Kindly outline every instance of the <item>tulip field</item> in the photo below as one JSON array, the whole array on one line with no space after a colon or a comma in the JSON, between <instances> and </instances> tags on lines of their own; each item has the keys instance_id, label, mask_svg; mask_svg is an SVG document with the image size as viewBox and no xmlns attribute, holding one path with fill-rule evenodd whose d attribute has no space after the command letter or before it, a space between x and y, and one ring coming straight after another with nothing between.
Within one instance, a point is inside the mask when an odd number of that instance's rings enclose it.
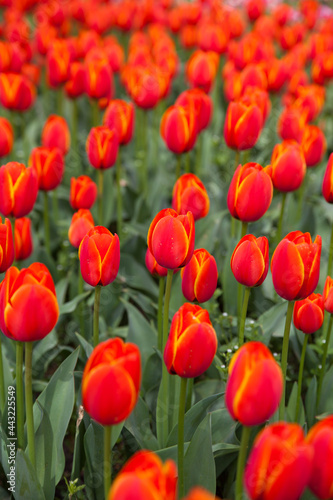
<instances>
[{"instance_id":1,"label":"tulip field","mask_svg":"<svg viewBox=\"0 0 333 500\"><path fill-rule=\"evenodd\" d=\"M333 4L329 1L231 0L0 0L0 500L316 500L333 500Z\"/></svg>"}]
</instances>

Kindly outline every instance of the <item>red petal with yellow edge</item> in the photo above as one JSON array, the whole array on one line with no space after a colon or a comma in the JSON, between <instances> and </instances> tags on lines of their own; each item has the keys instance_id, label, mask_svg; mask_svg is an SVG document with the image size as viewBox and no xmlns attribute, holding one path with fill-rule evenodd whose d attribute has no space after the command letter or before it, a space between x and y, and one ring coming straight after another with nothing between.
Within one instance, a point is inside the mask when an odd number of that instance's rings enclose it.
<instances>
[{"instance_id":1,"label":"red petal with yellow edge","mask_svg":"<svg viewBox=\"0 0 333 500\"><path fill-rule=\"evenodd\" d=\"M262 130L263 122L262 114L258 106L250 106L242 116L237 122L235 126L234 133L234 138L237 150L242 150L249 149L253 147L257 141Z\"/></svg>"},{"instance_id":2,"label":"red petal with yellow edge","mask_svg":"<svg viewBox=\"0 0 333 500\"><path fill-rule=\"evenodd\" d=\"M197 278L195 282L195 286L194 291L195 291L195 295L199 303L207 302L213 295L215 291L217 286L218 272L216 262L213 256L209 256L200 268Z\"/></svg>"},{"instance_id":3,"label":"red petal with yellow edge","mask_svg":"<svg viewBox=\"0 0 333 500\"><path fill-rule=\"evenodd\" d=\"M85 281L92 286L100 285L101 275L101 259L95 243L87 234L82 241L79 250L80 267L82 276Z\"/></svg>"},{"instance_id":4,"label":"red petal with yellow edge","mask_svg":"<svg viewBox=\"0 0 333 500\"><path fill-rule=\"evenodd\" d=\"M287 239L283 239L278 245L272 257L271 264L271 268L273 284L276 291L281 297L287 300L293 300L298 297L304 281L304 267L303 262L295 244L291 242Z\"/></svg>"},{"instance_id":5,"label":"red petal with yellow edge","mask_svg":"<svg viewBox=\"0 0 333 500\"><path fill-rule=\"evenodd\" d=\"M120 260L120 245L118 235L115 234L112 238L111 245L109 241L109 248L108 248L101 265L102 273L101 279L103 287L113 282L117 276L119 270Z\"/></svg>"},{"instance_id":6,"label":"red petal with yellow edge","mask_svg":"<svg viewBox=\"0 0 333 500\"><path fill-rule=\"evenodd\" d=\"M190 261L182 270L182 292L186 300L191 301L195 301L196 297L194 290L195 282L200 268L196 257L194 253Z\"/></svg>"},{"instance_id":7,"label":"red petal with yellow edge","mask_svg":"<svg viewBox=\"0 0 333 500\"><path fill-rule=\"evenodd\" d=\"M178 213L174 210L170 208L168 208L160 211L154 218L150 225L147 236L147 244L150 251L152 254L152 236L154 232L156 226L160 220L167 216L176 217L178 216Z\"/></svg>"},{"instance_id":8,"label":"red petal with yellow edge","mask_svg":"<svg viewBox=\"0 0 333 500\"><path fill-rule=\"evenodd\" d=\"M164 500L161 494L153 487L148 479L138 476L136 472L132 473L120 474L113 483L107 500Z\"/></svg>"},{"instance_id":9,"label":"red petal with yellow edge","mask_svg":"<svg viewBox=\"0 0 333 500\"><path fill-rule=\"evenodd\" d=\"M253 170L241 183L238 190L235 209L240 220L247 222L254 222L261 218L267 211L271 203L273 195L273 185L270 176L263 170Z\"/></svg>"},{"instance_id":10,"label":"red petal with yellow edge","mask_svg":"<svg viewBox=\"0 0 333 500\"><path fill-rule=\"evenodd\" d=\"M0 169L0 213L6 216L11 215L13 210L15 201L14 198L14 194L13 183L10 175L8 170L6 169L6 165L3 165Z\"/></svg>"},{"instance_id":11,"label":"red petal with yellow edge","mask_svg":"<svg viewBox=\"0 0 333 500\"><path fill-rule=\"evenodd\" d=\"M231 268L236 280L243 285L249 287L253 287L257 285L261 278L265 270L265 262L262 253L255 240L248 239L241 242L236 248L231 258Z\"/></svg>"},{"instance_id":12,"label":"red petal with yellow edge","mask_svg":"<svg viewBox=\"0 0 333 500\"><path fill-rule=\"evenodd\" d=\"M169 269L175 269L179 267L183 264L188 253L189 245L189 240L187 234L181 221L176 218L168 216L160 220L155 227L154 230L152 242L152 252L158 264Z\"/></svg>"},{"instance_id":13,"label":"red petal with yellow edge","mask_svg":"<svg viewBox=\"0 0 333 500\"><path fill-rule=\"evenodd\" d=\"M37 198L38 190L38 180L37 173L30 167L25 170L21 174L14 186L14 194L15 202L13 210L13 215L17 218L23 217L30 213L34 205Z\"/></svg>"}]
</instances>

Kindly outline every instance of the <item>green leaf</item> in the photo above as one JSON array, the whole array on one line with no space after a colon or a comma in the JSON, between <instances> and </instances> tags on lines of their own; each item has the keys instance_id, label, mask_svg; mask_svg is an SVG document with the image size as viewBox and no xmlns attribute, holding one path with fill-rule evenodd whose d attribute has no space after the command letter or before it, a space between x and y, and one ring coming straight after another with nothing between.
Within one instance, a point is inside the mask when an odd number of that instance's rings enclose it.
<instances>
[{"instance_id":1,"label":"green leaf","mask_svg":"<svg viewBox=\"0 0 333 500\"><path fill-rule=\"evenodd\" d=\"M0 464L1 464L5 474L9 473L8 464L8 457L7 440L8 438L1 424L0 425ZM4 424L5 426L7 423L7 418Z\"/></svg>"},{"instance_id":2,"label":"green leaf","mask_svg":"<svg viewBox=\"0 0 333 500\"><path fill-rule=\"evenodd\" d=\"M20 500L46 500L41 486L38 481L35 471L30 461L24 451L18 448L16 458L16 486L14 496L15 499Z\"/></svg>"},{"instance_id":3,"label":"green leaf","mask_svg":"<svg viewBox=\"0 0 333 500\"><path fill-rule=\"evenodd\" d=\"M237 426L237 421L233 420L229 412L226 408L222 408L211 412L212 441L214 445L221 443L225 443L238 444L238 440L235 435L235 431Z\"/></svg>"},{"instance_id":4,"label":"green leaf","mask_svg":"<svg viewBox=\"0 0 333 500\"><path fill-rule=\"evenodd\" d=\"M151 420L148 407L141 397L139 397L138 401L133 411L125 423L126 428L134 437L141 448L148 449L154 451L159 449L159 444L156 438L152 432L150 425Z\"/></svg>"},{"instance_id":5,"label":"green leaf","mask_svg":"<svg viewBox=\"0 0 333 500\"><path fill-rule=\"evenodd\" d=\"M297 398L298 383L294 382L286 410L287 420L289 422L293 422L295 421L295 417ZM302 427L304 424L305 420L305 416L303 404L301 398L300 404L300 408L298 422Z\"/></svg>"},{"instance_id":6,"label":"green leaf","mask_svg":"<svg viewBox=\"0 0 333 500\"><path fill-rule=\"evenodd\" d=\"M86 466L84 472L84 482L86 486L88 497L92 499L97 500L104 498L103 475L103 471L104 457L103 453L104 449L103 445L104 439L104 428L92 420L84 436L84 445L86 460Z\"/></svg>"},{"instance_id":7,"label":"green leaf","mask_svg":"<svg viewBox=\"0 0 333 500\"><path fill-rule=\"evenodd\" d=\"M197 428L190 442L184 458L184 471L185 493L187 493L193 486L201 486L205 488L213 494L215 494L216 486L216 479L214 458L212 449L211 428L211 415L208 414Z\"/></svg>"},{"instance_id":8,"label":"green leaf","mask_svg":"<svg viewBox=\"0 0 333 500\"><path fill-rule=\"evenodd\" d=\"M49 362L49 358L50 352L57 347L58 343L57 335L54 329L46 337L35 344L34 346L32 358L33 374L34 379L38 377L42 377L47 366Z\"/></svg>"},{"instance_id":9,"label":"green leaf","mask_svg":"<svg viewBox=\"0 0 333 500\"><path fill-rule=\"evenodd\" d=\"M156 454L164 461L168 459L175 461L177 465L178 463L178 445L174 445L169 447L161 449L162 450L156 450ZM185 442L184 445L184 453L185 455L190 444L189 442Z\"/></svg>"},{"instance_id":10,"label":"green leaf","mask_svg":"<svg viewBox=\"0 0 333 500\"><path fill-rule=\"evenodd\" d=\"M130 255L122 253L121 258L119 273L119 278L125 282L127 286L132 288L144 291L150 295L157 296L158 292L158 287L156 282L149 273L144 265L140 263Z\"/></svg>"},{"instance_id":11,"label":"green leaf","mask_svg":"<svg viewBox=\"0 0 333 500\"><path fill-rule=\"evenodd\" d=\"M81 346L85 353L87 359L89 358L93 350L93 346L77 332L75 332L75 334Z\"/></svg>"},{"instance_id":12,"label":"green leaf","mask_svg":"<svg viewBox=\"0 0 333 500\"><path fill-rule=\"evenodd\" d=\"M135 344L139 347L142 358L142 366L144 366L149 356L155 352L154 346L156 350L157 344L157 336L156 332L142 314L134 306L129 303L124 301L125 306L128 314L129 324L129 329L128 334L127 341Z\"/></svg>"},{"instance_id":13,"label":"green leaf","mask_svg":"<svg viewBox=\"0 0 333 500\"><path fill-rule=\"evenodd\" d=\"M317 387L317 380L315 376L313 376L309 385L306 395L305 401L306 417L308 425L308 428L311 428L315 423L316 409Z\"/></svg>"},{"instance_id":14,"label":"green leaf","mask_svg":"<svg viewBox=\"0 0 333 500\"><path fill-rule=\"evenodd\" d=\"M333 365L326 373L324 377L322 387L320 399L318 407L318 414L325 413L333 413L333 393L332 389L333 383Z\"/></svg>"},{"instance_id":15,"label":"green leaf","mask_svg":"<svg viewBox=\"0 0 333 500\"><path fill-rule=\"evenodd\" d=\"M157 351L152 354L148 358L143 370L141 389L144 393L150 390L155 387L159 386L160 384L162 372L162 363L161 354Z\"/></svg>"},{"instance_id":16,"label":"green leaf","mask_svg":"<svg viewBox=\"0 0 333 500\"><path fill-rule=\"evenodd\" d=\"M267 311L266 311L257 319L257 323L261 329L263 333L263 338L260 340L268 346L271 336L274 334L275 337L283 337L285 321L286 312L287 308L287 303L286 301L276 304Z\"/></svg>"},{"instance_id":17,"label":"green leaf","mask_svg":"<svg viewBox=\"0 0 333 500\"><path fill-rule=\"evenodd\" d=\"M240 445L227 443L221 443L219 444L213 445L213 453L215 458L227 455L231 453L238 453L239 449L240 449Z\"/></svg>"},{"instance_id":18,"label":"green leaf","mask_svg":"<svg viewBox=\"0 0 333 500\"><path fill-rule=\"evenodd\" d=\"M59 307L64 303L65 298L68 286L68 277L66 277L62 279L56 284L56 291L57 299Z\"/></svg>"},{"instance_id":19,"label":"green leaf","mask_svg":"<svg viewBox=\"0 0 333 500\"><path fill-rule=\"evenodd\" d=\"M78 304L91 294L91 293L92 292L88 291L78 295L73 299L71 301L67 302L60 306L59 310L60 316L66 314L73 313L76 309Z\"/></svg>"},{"instance_id":20,"label":"green leaf","mask_svg":"<svg viewBox=\"0 0 333 500\"><path fill-rule=\"evenodd\" d=\"M237 243L236 239L232 238L229 243L228 250L224 262L222 274L222 288L225 292L223 296L224 311L233 316L237 315L237 303L238 283L235 278L232 272L230 264L230 260L233 252Z\"/></svg>"}]
</instances>

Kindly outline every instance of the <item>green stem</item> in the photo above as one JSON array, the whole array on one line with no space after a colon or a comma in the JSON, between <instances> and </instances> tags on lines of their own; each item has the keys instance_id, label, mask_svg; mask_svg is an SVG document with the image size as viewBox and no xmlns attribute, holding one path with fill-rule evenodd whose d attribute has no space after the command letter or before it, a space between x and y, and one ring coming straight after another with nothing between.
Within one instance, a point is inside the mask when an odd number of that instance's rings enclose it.
<instances>
[{"instance_id":1,"label":"green stem","mask_svg":"<svg viewBox=\"0 0 333 500\"><path fill-rule=\"evenodd\" d=\"M236 230L236 223L235 218L231 216L231 238L235 238Z\"/></svg>"},{"instance_id":2,"label":"green stem","mask_svg":"<svg viewBox=\"0 0 333 500\"><path fill-rule=\"evenodd\" d=\"M179 154L177 155L176 172L176 181L177 181L181 174L181 161L182 159L181 154Z\"/></svg>"},{"instance_id":3,"label":"green stem","mask_svg":"<svg viewBox=\"0 0 333 500\"><path fill-rule=\"evenodd\" d=\"M333 249L333 225L332 223L331 234L329 250L329 253L327 271L327 276L331 276L332 270Z\"/></svg>"},{"instance_id":4,"label":"green stem","mask_svg":"<svg viewBox=\"0 0 333 500\"><path fill-rule=\"evenodd\" d=\"M243 221L242 220L241 233L241 238L243 238L247 233L248 223Z\"/></svg>"},{"instance_id":5,"label":"green stem","mask_svg":"<svg viewBox=\"0 0 333 500\"><path fill-rule=\"evenodd\" d=\"M295 417L295 421L297 424L298 420L300 407L301 394L302 386L302 382L304 366L306 351L306 349L308 341L308 334L305 334L305 338L303 344L300 362L299 372L298 379L298 388L296 406Z\"/></svg>"},{"instance_id":6,"label":"green stem","mask_svg":"<svg viewBox=\"0 0 333 500\"><path fill-rule=\"evenodd\" d=\"M101 285L96 285L95 290L94 310L93 323L93 346L95 347L98 345L99 341L99 317L100 301L101 289Z\"/></svg>"},{"instance_id":7,"label":"green stem","mask_svg":"<svg viewBox=\"0 0 333 500\"><path fill-rule=\"evenodd\" d=\"M161 396L161 399L157 406L156 413L157 431L161 441L161 448L165 447L168 436L168 415L169 411L168 376L168 372L165 363L162 362ZM162 353L162 356L168 338L169 316L169 307L173 274L173 270L168 270L166 285L164 302L163 319Z\"/></svg>"},{"instance_id":8,"label":"green stem","mask_svg":"<svg viewBox=\"0 0 333 500\"><path fill-rule=\"evenodd\" d=\"M159 281L159 288L158 309L158 314L157 318L158 328L158 347L159 351L163 354L162 350L163 348L163 317L162 313L163 309L163 301L165 286L165 278L160 276Z\"/></svg>"},{"instance_id":9,"label":"green stem","mask_svg":"<svg viewBox=\"0 0 333 500\"><path fill-rule=\"evenodd\" d=\"M58 115L63 116L63 90L61 86L57 91L57 113Z\"/></svg>"},{"instance_id":10,"label":"green stem","mask_svg":"<svg viewBox=\"0 0 333 500\"><path fill-rule=\"evenodd\" d=\"M187 387L186 406L186 411L187 411L191 408L192 402L192 396L194 383L194 379L192 378L190 379L189 379Z\"/></svg>"},{"instance_id":11,"label":"green stem","mask_svg":"<svg viewBox=\"0 0 333 500\"><path fill-rule=\"evenodd\" d=\"M53 214L53 220L57 222L59 219L59 207L58 202L57 191L55 188L52 193Z\"/></svg>"},{"instance_id":12,"label":"green stem","mask_svg":"<svg viewBox=\"0 0 333 500\"><path fill-rule=\"evenodd\" d=\"M244 342L244 338L245 324L247 312L249 298L251 290L251 288L249 287L245 287L245 289L242 308L240 321L239 330L239 342L238 344L240 348L242 346Z\"/></svg>"},{"instance_id":13,"label":"green stem","mask_svg":"<svg viewBox=\"0 0 333 500\"><path fill-rule=\"evenodd\" d=\"M184 428L185 408L186 398L187 378L181 378L181 383L179 403L178 433L178 484L179 498L184 498Z\"/></svg>"},{"instance_id":14,"label":"green stem","mask_svg":"<svg viewBox=\"0 0 333 500\"><path fill-rule=\"evenodd\" d=\"M326 369L326 363L328 351L330 340L333 322L333 315L331 314L327 330L326 331L326 339L324 347L320 373L319 378L317 393L317 399L316 403L317 407L317 409L320 401L320 399L323 381Z\"/></svg>"},{"instance_id":15,"label":"green stem","mask_svg":"<svg viewBox=\"0 0 333 500\"><path fill-rule=\"evenodd\" d=\"M98 127L100 124L100 113L99 109L98 100L97 99L93 99L91 100L92 112L92 121L93 127Z\"/></svg>"},{"instance_id":16,"label":"green stem","mask_svg":"<svg viewBox=\"0 0 333 500\"><path fill-rule=\"evenodd\" d=\"M283 377L283 390L279 408L279 420L284 420L285 405L286 387L286 380L287 364L289 343L289 339L290 329L293 311L294 305L294 301L289 301L288 306L285 324L284 335L283 340L281 362L281 366Z\"/></svg>"},{"instance_id":17,"label":"green stem","mask_svg":"<svg viewBox=\"0 0 333 500\"><path fill-rule=\"evenodd\" d=\"M112 452L111 448L112 436L112 426L104 426L104 488L105 500L108 498L108 494L110 489L112 472Z\"/></svg>"},{"instance_id":18,"label":"green stem","mask_svg":"<svg viewBox=\"0 0 333 500\"><path fill-rule=\"evenodd\" d=\"M235 150L235 170L236 170L240 163L240 152L239 150Z\"/></svg>"},{"instance_id":19,"label":"green stem","mask_svg":"<svg viewBox=\"0 0 333 500\"><path fill-rule=\"evenodd\" d=\"M1 415L2 417L3 413L5 406L5 391L4 376L3 363L3 359L1 335L2 335L1 330L0 333L0 408Z\"/></svg>"},{"instance_id":20,"label":"green stem","mask_svg":"<svg viewBox=\"0 0 333 500\"><path fill-rule=\"evenodd\" d=\"M306 176L298 190L298 200L297 215L297 219L300 223L300 221L302 214L303 203L304 199L305 192Z\"/></svg>"},{"instance_id":21,"label":"green stem","mask_svg":"<svg viewBox=\"0 0 333 500\"><path fill-rule=\"evenodd\" d=\"M99 225L103 226L103 193L104 175L104 171L103 169L99 169L97 170L98 180L98 215Z\"/></svg>"},{"instance_id":22,"label":"green stem","mask_svg":"<svg viewBox=\"0 0 333 500\"><path fill-rule=\"evenodd\" d=\"M282 198L280 214L278 222L276 237L277 244L279 242L280 242L282 234L282 226L284 213L286 197L286 193L282 193Z\"/></svg>"},{"instance_id":23,"label":"green stem","mask_svg":"<svg viewBox=\"0 0 333 500\"><path fill-rule=\"evenodd\" d=\"M236 480L235 489L235 500L243 500L243 474L246 460L247 452L248 445L251 432L251 427L243 426L242 430L242 434L237 464Z\"/></svg>"},{"instance_id":24,"label":"green stem","mask_svg":"<svg viewBox=\"0 0 333 500\"><path fill-rule=\"evenodd\" d=\"M196 156L195 167L195 175L198 177L200 177L201 169L202 158L203 140L202 133L200 133L197 142Z\"/></svg>"},{"instance_id":25,"label":"green stem","mask_svg":"<svg viewBox=\"0 0 333 500\"><path fill-rule=\"evenodd\" d=\"M185 172L185 173L189 173L191 172L190 163L190 152L189 150L186 154Z\"/></svg>"},{"instance_id":26,"label":"green stem","mask_svg":"<svg viewBox=\"0 0 333 500\"><path fill-rule=\"evenodd\" d=\"M77 153L78 135L78 108L77 99L72 99L72 114L71 112L72 121L71 126L72 124L71 139L72 150Z\"/></svg>"},{"instance_id":27,"label":"green stem","mask_svg":"<svg viewBox=\"0 0 333 500\"><path fill-rule=\"evenodd\" d=\"M33 408L32 380L32 352L33 342L25 342L25 386L26 408L26 421L27 431L28 451L30 460L33 467L35 468L35 452L34 431Z\"/></svg>"},{"instance_id":28,"label":"green stem","mask_svg":"<svg viewBox=\"0 0 333 500\"><path fill-rule=\"evenodd\" d=\"M142 110L142 135L143 151L141 179L142 189L144 196L146 196L148 192L148 143L147 139L148 133L148 114L146 110Z\"/></svg>"},{"instance_id":29,"label":"green stem","mask_svg":"<svg viewBox=\"0 0 333 500\"><path fill-rule=\"evenodd\" d=\"M51 255L50 240L50 232L49 217L48 196L48 192L44 190L44 225L45 243L45 247L48 254Z\"/></svg>"},{"instance_id":30,"label":"green stem","mask_svg":"<svg viewBox=\"0 0 333 500\"><path fill-rule=\"evenodd\" d=\"M85 324L83 315L84 307L84 301L81 301L79 309L79 320L80 326L81 334L85 339ZM79 272L78 275L78 295L81 295L84 291L84 281L81 272Z\"/></svg>"},{"instance_id":31,"label":"green stem","mask_svg":"<svg viewBox=\"0 0 333 500\"><path fill-rule=\"evenodd\" d=\"M116 176L117 198L117 231L120 242L122 241L122 203L121 182L121 155L120 153L121 151L119 147L116 165Z\"/></svg>"},{"instance_id":32,"label":"green stem","mask_svg":"<svg viewBox=\"0 0 333 500\"><path fill-rule=\"evenodd\" d=\"M18 447L23 449L25 445L24 432L24 403L23 380L23 343L18 341L16 343L16 390L17 412L17 431Z\"/></svg>"}]
</instances>

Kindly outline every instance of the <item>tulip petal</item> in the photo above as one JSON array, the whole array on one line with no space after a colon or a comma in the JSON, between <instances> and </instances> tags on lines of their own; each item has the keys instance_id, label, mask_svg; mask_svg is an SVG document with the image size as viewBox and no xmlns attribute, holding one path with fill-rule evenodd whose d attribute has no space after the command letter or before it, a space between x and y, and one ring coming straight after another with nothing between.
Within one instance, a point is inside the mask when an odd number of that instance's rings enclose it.
<instances>
[{"instance_id":1,"label":"tulip petal","mask_svg":"<svg viewBox=\"0 0 333 500\"><path fill-rule=\"evenodd\" d=\"M294 300L298 295L302 287L304 280L304 267L302 259L295 244L284 238L278 245L272 257L271 264L272 278L274 287L277 293L283 298L287 300Z\"/></svg>"},{"instance_id":2,"label":"tulip petal","mask_svg":"<svg viewBox=\"0 0 333 500\"><path fill-rule=\"evenodd\" d=\"M80 267L82 276L85 281L92 286L98 285L101 279L101 258L96 246L94 240L86 235L82 241L79 249Z\"/></svg>"}]
</instances>

